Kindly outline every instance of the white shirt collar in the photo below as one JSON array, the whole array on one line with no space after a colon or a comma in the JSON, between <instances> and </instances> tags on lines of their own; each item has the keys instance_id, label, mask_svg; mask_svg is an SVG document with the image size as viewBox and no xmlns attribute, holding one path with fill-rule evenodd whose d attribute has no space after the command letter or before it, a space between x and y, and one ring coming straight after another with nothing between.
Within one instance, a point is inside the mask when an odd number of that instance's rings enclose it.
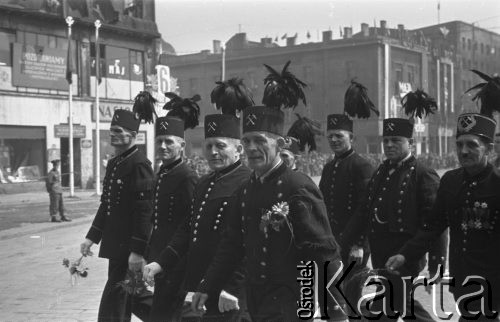
<instances>
[{"instance_id":1,"label":"white shirt collar","mask_svg":"<svg viewBox=\"0 0 500 322\"><path fill-rule=\"evenodd\" d=\"M267 177L279 167L283 162L279 156L275 159L274 163L275 162L276 162L267 172L256 178L261 182L262 183L263 183L266 177ZM276 161L277 159L277 163Z\"/></svg>"}]
</instances>

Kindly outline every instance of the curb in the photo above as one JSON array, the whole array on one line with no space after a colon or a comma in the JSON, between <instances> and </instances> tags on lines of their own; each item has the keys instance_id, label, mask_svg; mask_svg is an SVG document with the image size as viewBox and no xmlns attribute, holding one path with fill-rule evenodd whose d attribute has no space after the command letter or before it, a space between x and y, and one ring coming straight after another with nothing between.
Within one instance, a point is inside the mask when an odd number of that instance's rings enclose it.
<instances>
[{"instance_id":1,"label":"curb","mask_svg":"<svg viewBox=\"0 0 500 322\"><path fill-rule=\"evenodd\" d=\"M0 241L11 239L23 236L36 234L55 230L87 224L94 219L94 215L90 215L75 219L71 222L63 223L49 223L43 223L31 224L38 227L28 227L32 229L28 229L27 227L19 227L8 229L9 230L0 231Z\"/></svg>"}]
</instances>

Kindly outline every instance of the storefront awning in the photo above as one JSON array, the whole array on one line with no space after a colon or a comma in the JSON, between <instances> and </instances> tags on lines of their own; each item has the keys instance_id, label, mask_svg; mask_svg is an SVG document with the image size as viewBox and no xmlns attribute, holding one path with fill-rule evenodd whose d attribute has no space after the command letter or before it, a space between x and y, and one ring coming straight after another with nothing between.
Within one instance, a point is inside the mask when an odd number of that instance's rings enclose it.
<instances>
[{"instance_id":1,"label":"storefront awning","mask_svg":"<svg viewBox=\"0 0 500 322\"><path fill-rule=\"evenodd\" d=\"M45 139L46 133L45 127L39 127L17 126L0 126L0 139Z\"/></svg>"}]
</instances>

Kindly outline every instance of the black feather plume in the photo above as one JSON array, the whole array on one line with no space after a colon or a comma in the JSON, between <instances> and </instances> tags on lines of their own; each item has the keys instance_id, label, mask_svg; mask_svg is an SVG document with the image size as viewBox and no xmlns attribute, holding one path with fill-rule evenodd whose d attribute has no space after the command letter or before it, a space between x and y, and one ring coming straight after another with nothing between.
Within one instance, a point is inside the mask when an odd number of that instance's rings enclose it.
<instances>
[{"instance_id":1,"label":"black feather plume","mask_svg":"<svg viewBox=\"0 0 500 322\"><path fill-rule=\"evenodd\" d=\"M317 150L316 149L315 135L321 135L321 126L319 122L311 120L306 117L301 117L299 114L295 113L298 118L292 125L288 131L287 136L295 138L299 141L299 145L300 151L304 151L307 144L309 147L309 151Z\"/></svg>"},{"instance_id":2,"label":"black feather plume","mask_svg":"<svg viewBox=\"0 0 500 322\"><path fill-rule=\"evenodd\" d=\"M434 114L437 109L437 105L436 101L421 89L417 89L416 91L407 93L402 99L401 102L406 115L412 118L416 116L421 119L425 117L430 114Z\"/></svg>"},{"instance_id":3,"label":"black feather plume","mask_svg":"<svg viewBox=\"0 0 500 322\"><path fill-rule=\"evenodd\" d=\"M473 101L480 102L480 113L492 118L494 111L500 112L500 76L489 76L479 71L475 70L470 70L473 72L487 82L478 84L467 90L465 93L478 89L478 91L472 99Z\"/></svg>"},{"instance_id":4,"label":"black feather plume","mask_svg":"<svg viewBox=\"0 0 500 322\"><path fill-rule=\"evenodd\" d=\"M288 66L292 63L288 60L280 74L271 67L265 64L264 65L269 72L269 74L264 80L265 85L264 94L262 102L265 106L277 109L284 108L294 108L298 105L300 99L306 106L306 98L303 89L307 87L305 83L301 81L288 71Z\"/></svg>"},{"instance_id":5,"label":"black feather plume","mask_svg":"<svg viewBox=\"0 0 500 322\"><path fill-rule=\"evenodd\" d=\"M140 119L148 123L154 123L154 116L157 117L155 109L155 105L157 101L148 91L142 91L135 97L132 111L137 114Z\"/></svg>"},{"instance_id":6,"label":"black feather plume","mask_svg":"<svg viewBox=\"0 0 500 322\"><path fill-rule=\"evenodd\" d=\"M167 92L163 94L170 100L163 106L164 111L165 110L170 110L174 108L172 107L182 102L183 98L182 98L175 93L173 92Z\"/></svg>"},{"instance_id":7,"label":"black feather plume","mask_svg":"<svg viewBox=\"0 0 500 322\"><path fill-rule=\"evenodd\" d=\"M222 114L229 114L237 116L244 108L254 105L251 92L244 84L242 79L238 78L232 78L223 82L218 81L216 86L211 93L211 102L215 104L217 109L221 109Z\"/></svg>"},{"instance_id":8,"label":"black feather plume","mask_svg":"<svg viewBox=\"0 0 500 322\"><path fill-rule=\"evenodd\" d=\"M346 90L344 100L344 110L348 115L352 117L363 118L369 118L372 110L379 117L379 112L373 103L369 98L367 94L367 90L365 86L351 79L351 83L348 89Z\"/></svg>"},{"instance_id":9,"label":"black feather plume","mask_svg":"<svg viewBox=\"0 0 500 322\"><path fill-rule=\"evenodd\" d=\"M172 92L165 93L166 98L167 96L171 100L165 104L163 109L170 111L166 114L169 116L175 116L180 118L184 120L185 125L184 126L185 129L190 128L195 128L199 124L200 108L197 102L201 100L201 96L197 94L190 98L183 98Z\"/></svg>"}]
</instances>

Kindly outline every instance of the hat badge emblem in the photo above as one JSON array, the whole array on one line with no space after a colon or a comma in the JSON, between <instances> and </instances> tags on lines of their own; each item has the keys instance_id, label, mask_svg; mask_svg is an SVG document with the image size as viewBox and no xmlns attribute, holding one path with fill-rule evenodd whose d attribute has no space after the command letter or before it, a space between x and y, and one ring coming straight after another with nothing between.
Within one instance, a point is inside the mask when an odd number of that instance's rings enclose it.
<instances>
[{"instance_id":1,"label":"hat badge emblem","mask_svg":"<svg viewBox=\"0 0 500 322\"><path fill-rule=\"evenodd\" d=\"M388 122L386 125L386 130L390 132L393 132L394 130L395 124L392 122Z\"/></svg>"},{"instance_id":2,"label":"hat badge emblem","mask_svg":"<svg viewBox=\"0 0 500 322\"><path fill-rule=\"evenodd\" d=\"M119 118L119 115L117 114L114 115L114 119L116 122Z\"/></svg>"},{"instance_id":3,"label":"hat badge emblem","mask_svg":"<svg viewBox=\"0 0 500 322\"><path fill-rule=\"evenodd\" d=\"M335 118L331 118L330 121L330 123L333 125L337 125L338 121L338 119L334 117Z\"/></svg>"},{"instance_id":4,"label":"hat badge emblem","mask_svg":"<svg viewBox=\"0 0 500 322\"><path fill-rule=\"evenodd\" d=\"M458 130L461 132L468 132L475 126L477 122L475 117L472 115L469 115L461 117L458 123Z\"/></svg>"},{"instance_id":5,"label":"hat badge emblem","mask_svg":"<svg viewBox=\"0 0 500 322\"><path fill-rule=\"evenodd\" d=\"M214 132L216 131L217 125L215 122L210 122L208 125L208 131L213 133Z\"/></svg>"},{"instance_id":6,"label":"hat badge emblem","mask_svg":"<svg viewBox=\"0 0 500 322\"><path fill-rule=\"evenodd\" d=\"M168 125L169 125L167 121L162 121L160 124L160 128L164 129L162 130L167 130Z\"/></svg>"},{"instance_id":7,"label":"hat badge emblem","mask_svg":"<svg viewBox=\"0 0 500 322\"><path fill-rule=\"evenodd\" d=\"M246 124L247 126L254 125L255 125L255 121L257 120L257 116L254 114L249 114L246 119Z\"/></svg>"}]
</instances>

